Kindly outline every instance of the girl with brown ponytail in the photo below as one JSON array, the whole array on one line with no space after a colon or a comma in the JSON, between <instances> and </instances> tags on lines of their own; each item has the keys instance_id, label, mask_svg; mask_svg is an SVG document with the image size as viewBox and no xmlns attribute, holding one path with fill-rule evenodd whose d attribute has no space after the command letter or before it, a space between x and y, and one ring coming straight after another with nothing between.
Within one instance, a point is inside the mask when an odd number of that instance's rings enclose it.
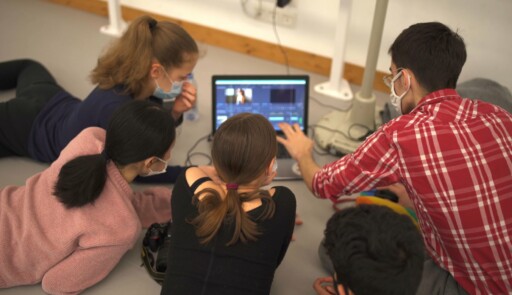
<instances>
[{"instance_id":1,"label":"girl with brown ponytail","mask_svg":"<svg viewBox=\"0 0 512 295\"><path fill-rule=\"evenodd\" d=\"M53 162L68 143L85 128L95 126L105 129L113 112L126 102L133 100L151 100L164 105L172 115L177 125L181 123L183 113L191 108L196 102L196 88L186 80L198 61L198 48L196 43L188 33L178 25L170 22L156 20L148 16L143 16L133 20L121 38L115 40L99 58L96 66L91 73L91 81L98 86L83 100L78 99L60 87L45 67L36 61L26 59L0 62L0 89L5 90L15 88L17 96L9 101L0 103L0 130L5 131L0 133L0 157L18 156L29 157L47 163ZM168 168L166 173L156 178L151 176L146 182L174 182L182 168L177 166Z\"/></svg>"},{"instance_id":2,"label":"girl with brown ponytail","mask_svg":"<svg viewBox=\"0 0 512 295\"><path fill-rule=\"evenodd\" d=\"M277 143L274 128L263 116L257 114L241 113L230 118L222 124L214 136L212 147L213 164L223 184L215 183L202 170L192 167L179 176L174 188L171 208L173 217L171 245L165 279L161 294L269 294L275 270L284 257L291 239L294 226L296 207L295 195L287 188L281 186L266 188L276 174L276 161Z\"/></svg>"}]
</instances>

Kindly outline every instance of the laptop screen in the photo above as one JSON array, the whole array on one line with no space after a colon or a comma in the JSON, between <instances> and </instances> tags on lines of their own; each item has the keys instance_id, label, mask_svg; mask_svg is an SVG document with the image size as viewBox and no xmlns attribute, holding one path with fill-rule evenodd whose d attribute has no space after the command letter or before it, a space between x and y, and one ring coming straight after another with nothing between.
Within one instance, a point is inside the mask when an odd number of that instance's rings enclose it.
<instances>
[{"instance_id":1,"label":"laptop screen","mask_svg":"<svg viewBox=\"0 0 512 295\"><path fill-rule=\"evenodd\" d=\"M257 113L266 117L272 124L277 133L282 133L277 124L281 122L286 122L292 124L297 123L305 133L307 131L307 127L309 84L309 76L305 75L296 76L282 75L232 75L228 76L220 75L214 75L212 78L212 94L213 98L212 105L212 134L214 134L218 127L226 120L233 115L244 112Z\"/></svg>"}]
</instances>

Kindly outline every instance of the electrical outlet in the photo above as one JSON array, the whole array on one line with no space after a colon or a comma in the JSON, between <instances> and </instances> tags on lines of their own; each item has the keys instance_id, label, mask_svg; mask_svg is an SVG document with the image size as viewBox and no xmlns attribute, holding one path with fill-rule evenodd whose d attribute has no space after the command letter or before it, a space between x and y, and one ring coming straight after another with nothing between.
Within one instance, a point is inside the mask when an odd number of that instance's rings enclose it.
<instances>
[{"instance_id":1,"label":"electrical outlet","mask_svg":"<svg viewBox=\"0 0 512 295\"><path fill-rule=\"evenodd\" d=\"M297 20L297 9L294 5L297 0L292 0L290 4L282 8L276 6L276 2L274 1L271 2L267 1L260 1L254 9L259 12L255 14L255 18L258 20L270 23L274 23L274 12L275 14L275 21L276 25L287 27L295 27Z\"/></svg>"}]
</instances>

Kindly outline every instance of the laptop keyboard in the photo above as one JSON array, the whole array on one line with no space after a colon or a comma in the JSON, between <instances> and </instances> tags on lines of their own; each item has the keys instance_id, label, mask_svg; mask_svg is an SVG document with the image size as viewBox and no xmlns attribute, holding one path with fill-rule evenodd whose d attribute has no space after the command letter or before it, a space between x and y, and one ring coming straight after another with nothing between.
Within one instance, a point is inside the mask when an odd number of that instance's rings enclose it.
<instances>
[{"instance_id":1,"label":"laptop keyboard","mask_svg":"<svg viewBox=\"0 0 512 295\"><path fill-rule=\"evenodd\" d=\"M276 157L279 158L283 159L284 158L291 158L291 156L286 149L283 144L278 143L278 149Z\"/></svg>"}]
</instances>

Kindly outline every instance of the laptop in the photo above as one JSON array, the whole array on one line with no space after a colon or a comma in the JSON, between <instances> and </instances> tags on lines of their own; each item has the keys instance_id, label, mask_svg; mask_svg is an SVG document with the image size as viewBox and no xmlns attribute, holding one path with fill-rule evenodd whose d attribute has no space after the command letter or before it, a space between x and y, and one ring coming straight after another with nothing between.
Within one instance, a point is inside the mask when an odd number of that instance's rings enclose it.
<instances>
[{"instance_id":1,"label":"laptop","mask_svg":"<svg viewBox=\"0 0 512 295\"><path fill-rule=\"evenodd\" d=\"M212 80L212 137L222 123L230 117L239 113L245 112L261 114L271 122L278 136L284 134L277 124L281 122L292 124L298 123L303 132L307 134L308 120L309 76L305 75L213 75ZM296 163L289 155L282 144L278 144L279 148L277 158L278 168L275 180L283 180L302 179Z\"/></svg>"}]
</instances>

